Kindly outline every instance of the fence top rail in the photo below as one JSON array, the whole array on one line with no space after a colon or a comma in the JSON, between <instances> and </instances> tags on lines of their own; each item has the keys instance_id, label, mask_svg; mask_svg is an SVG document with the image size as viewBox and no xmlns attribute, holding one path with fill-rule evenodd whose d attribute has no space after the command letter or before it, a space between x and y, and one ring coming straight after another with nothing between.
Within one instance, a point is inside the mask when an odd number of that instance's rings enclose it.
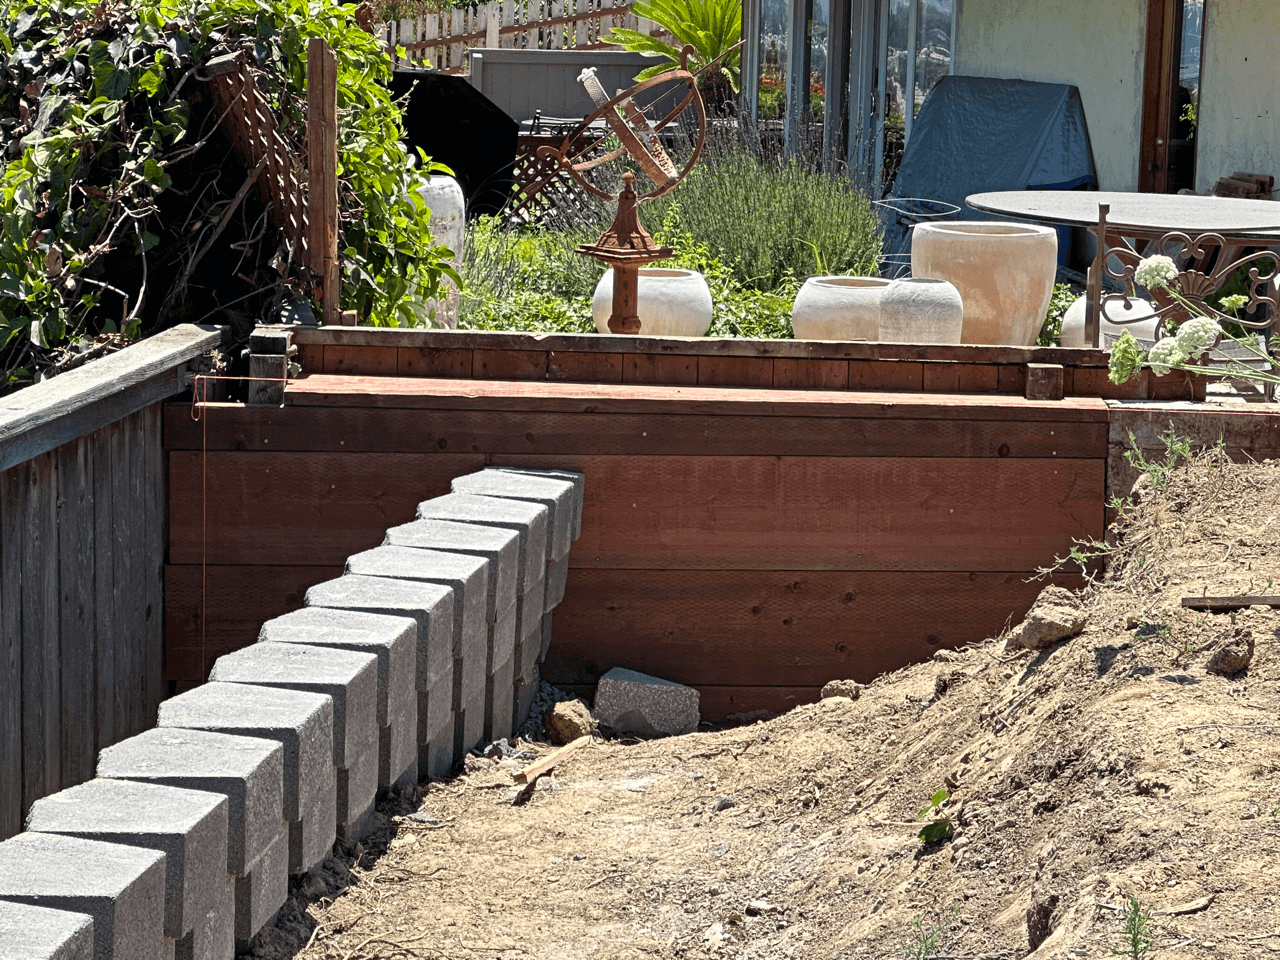
<instances>
[{"instance_id":1,"label":"fence top rail","mask_svg":"<svg viewBox=\"0 0 1280 960\"><path fill-rule=\"evenodd\" d=\"M180 392L188 386L188 363L223 345L228 328L217 326L184 324L161 332L116 353L91 362L79 368L0 398L0 472L108 425L147 406Z\"/></svg>"}]
</instances>

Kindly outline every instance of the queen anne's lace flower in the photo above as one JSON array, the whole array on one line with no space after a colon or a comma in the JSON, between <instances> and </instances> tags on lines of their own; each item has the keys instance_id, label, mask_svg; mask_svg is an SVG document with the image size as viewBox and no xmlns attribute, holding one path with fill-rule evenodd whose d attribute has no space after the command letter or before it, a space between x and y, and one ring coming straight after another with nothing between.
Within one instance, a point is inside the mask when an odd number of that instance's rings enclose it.
<instances>
[{"instance_id":1,"label":"queen anne's lace flower","mask_svg":"<svg viewBox=\"0 0 1280 960\"><path fill-rule=\"evenodd\" d=\"M1141 260L1134 274L1136 282L1149 289L1154 289L1167 286L1168 282L1178 276L1178 270L1174 262L1170 257L1161 255L1154 255Z\"/></svg>"},{"instance_id":2,"label":"queen anne's lace flower","mask_svg":"<svg viewBox=\"0 0 1280 960\"><path fill-rule=\"evenodd\" d=\"M1154 345L1148 354L1147 360L1153 372L1158 376L1165 376L1174 364L1186 361L1186 356L1180 348L1177 338L1171 337L1166 337Z\"/></svg>"},{"instance_id":3,"label":"queen anne's lace flower","mask_svg":"<svg viewBox=\"0 0 1280 960\"><path fill-rule=\"evenodd\" d=\"M1215 345L1222 334L1222 330L1217 322L1207 317L1197 317L1186 322L1178 330L1176 339L1179 351L1189 360L1195 360Z\"/></svg>"}]
</instances>

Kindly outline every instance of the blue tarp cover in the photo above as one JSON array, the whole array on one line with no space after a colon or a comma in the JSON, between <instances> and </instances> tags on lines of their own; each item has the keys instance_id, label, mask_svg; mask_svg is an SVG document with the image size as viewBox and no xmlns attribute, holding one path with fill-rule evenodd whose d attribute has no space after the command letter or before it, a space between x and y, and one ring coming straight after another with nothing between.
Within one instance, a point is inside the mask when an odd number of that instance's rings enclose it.
<instances>
[{"instance_id":1,"label":"blue tarp cover","mask_svg":"<svg viewBox=\"0 0 1280 960\"><path fill-rule=\"evenodd\" d=\"M1097 188L1097 178L1079 89L1072 85L963 76L943 76L921 105L893 187L885 198L894 209L884 208L885 252L901 263L909 249L908 228L923 217L911 215L908 198L947 202L961 208L955 219L994 219L991 215L968 208L964 199L973 193L1008 190ZM922 211L936 211L936 206L922 206Z\"/></svg>"}]
</instances>

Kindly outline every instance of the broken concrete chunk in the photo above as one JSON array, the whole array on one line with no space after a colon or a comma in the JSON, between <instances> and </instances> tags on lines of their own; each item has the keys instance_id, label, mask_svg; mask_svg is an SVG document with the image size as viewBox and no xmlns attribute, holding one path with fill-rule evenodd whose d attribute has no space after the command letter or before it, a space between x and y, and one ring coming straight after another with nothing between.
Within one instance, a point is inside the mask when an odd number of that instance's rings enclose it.
<instances>
[{"instance_id":1,"label":"broken concrete chunk","mask_svg":"<svg viewBox=\"0 0 1280 960\"><path fill-rule=\"evenodd\" d=\"M1061 640L1079 634L1086 624L1087 616L1078 597L1067 589L1056 586L1048 586L1041 593L1021 624L1014 628L1008 639L1009 644L1019 645L1032 650L1044 649Z\"/></svg>"},{"instance_id":2,"label":"broken concrete chunk","mask_svg":"<svg viewBox=\"0 0 1280 960\"><path fill-rule=\"evenodd\" d=\"M863 689L863 685L851 680L832 680L825 684L821 691L821 699L844 697L851 699L858 699Z\"/></svg>"},{"instance_id":3,"label":"broken concrete chunk","mask_svg":"<svg viewBox=\"0 0 1280 960\"><path fill-rule=\"evenodd\" d=\"M694 732L700 719L698 691L690 687L622 668L614 668L600 678L596 693L595 714L598 720L618 733L634 733L646 736L676 735Z\"/></svg>"}]
</instances>

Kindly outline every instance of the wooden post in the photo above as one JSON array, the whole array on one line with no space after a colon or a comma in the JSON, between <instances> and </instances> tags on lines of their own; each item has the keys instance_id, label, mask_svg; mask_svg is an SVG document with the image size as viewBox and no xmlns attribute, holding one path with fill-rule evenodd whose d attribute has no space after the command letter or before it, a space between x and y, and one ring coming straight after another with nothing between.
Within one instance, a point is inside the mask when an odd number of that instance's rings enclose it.
<instances>
[{"instance_id":1,"label":"wooden post","mask_svg":"<svg viewBox=\"0 0 1280 960\"><path fill-rule=\"evenodd\" d=\"M638 267L615 264L614 269L613 311L608 323L610 332L618 334L637 334L640 330L640 321L638 315Z\"/></svg>"},{"instance_id":2,"label":"wooden post","mask_svg":"<svg viewBox=\"0 0 1280 960\"><path fill-rule=\"evenodd\" d=\"M308 44L308 108L307 123L309 191L310 270L321 278L322 323L339 323L341 284L338 250L337 123L337 91L336 56L325 40L313 37Z\"/></svg>"}]
</instances>

